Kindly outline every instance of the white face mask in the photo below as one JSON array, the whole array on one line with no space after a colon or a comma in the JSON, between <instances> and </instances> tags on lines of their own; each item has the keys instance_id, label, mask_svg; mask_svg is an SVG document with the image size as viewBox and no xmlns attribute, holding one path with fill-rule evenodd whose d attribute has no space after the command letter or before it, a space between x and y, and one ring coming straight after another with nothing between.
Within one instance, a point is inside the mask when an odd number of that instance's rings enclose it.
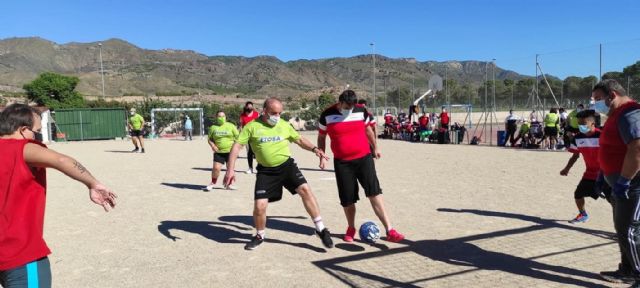
<instances>
[{"instance_id":1,"label":"white face mask","mask_svg":"<svg viewBox=\"0 0 640 288\"><path fill-rule=\"evenodd\" d=\"M268 119L268 123L273 126L274 126L279 122L280 118L279 116L271 115L270 115Z\"/></svg>"},{"instance_id":2,"label":"white face mask","mask_svg":"<svg viewBox=\"0 0 640 288\"><path fill-rule=\"evenodd\" d=\"M134 112L130 112L130 116L131 114L132 116L136 113Z\"/></svg>"}]
</instances>

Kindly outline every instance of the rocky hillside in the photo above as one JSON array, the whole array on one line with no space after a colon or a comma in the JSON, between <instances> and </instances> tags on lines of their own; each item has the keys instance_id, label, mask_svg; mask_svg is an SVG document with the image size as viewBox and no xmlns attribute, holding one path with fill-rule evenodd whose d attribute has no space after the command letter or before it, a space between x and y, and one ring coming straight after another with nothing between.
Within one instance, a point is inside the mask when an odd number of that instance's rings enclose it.
<instances>
[{"instance_id":1,"label":"rocky hillside","mask_svg":"<svg viewBox=\"0 0 640 288\"><path fill-rule=\"evenodd\" d=\"M272 56L249 57L227 56L207 56L193 51L175 50L146 50L119 39L110 39L102 42L102 52L105 75L106 95L117 96L201 94L234 95L240 97L261 97L273 95L296 97L331 87L343 87L348 84L354 88L368 93L372 86L372 72L371 55L313 60L299 60L284 62ZM101 81L98 43L75 43L59 44L40 38L11 38L0 40L0 90L14 92L41 73L47 71L78 76L81 80L78 90L85 95L101 95ZM385 84L389 87L413 87L423 91L431 74L447 75L458 82L478 85L484 80L485 62L474 61L420 62L413 59L394 59L377 55L377 90L381 92ZM499 79L520 79L526 76L498 68L495 75Z\"/></svg>"}]
</instances>

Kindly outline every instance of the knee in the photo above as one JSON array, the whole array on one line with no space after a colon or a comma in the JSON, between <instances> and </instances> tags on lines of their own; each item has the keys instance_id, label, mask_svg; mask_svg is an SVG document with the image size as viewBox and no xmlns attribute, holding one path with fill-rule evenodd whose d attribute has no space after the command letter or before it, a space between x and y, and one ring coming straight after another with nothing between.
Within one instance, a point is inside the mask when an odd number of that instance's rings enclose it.
<instances>
[{"instance_id":1,"label":"knee","mask_svg":"<svg viewBox=\"0 0 640 288\"><path fill-rule=\"evenodd\" d=\"M254 207L254 214L258 215L262 215L266 214L267 206L267 202L265 201L256 201Z\"/></svg>"},{"instance_id":2,"label":"knee","mask_svg":"<svg viewBox=\"0 0 640 288\"><path fill-rule=\"evenodd\" d=\"M308 184L303 184L298 188L296 192L300 195L300 197L304 199L310 196L312 192Z\"/></svg>"}]
</instances>

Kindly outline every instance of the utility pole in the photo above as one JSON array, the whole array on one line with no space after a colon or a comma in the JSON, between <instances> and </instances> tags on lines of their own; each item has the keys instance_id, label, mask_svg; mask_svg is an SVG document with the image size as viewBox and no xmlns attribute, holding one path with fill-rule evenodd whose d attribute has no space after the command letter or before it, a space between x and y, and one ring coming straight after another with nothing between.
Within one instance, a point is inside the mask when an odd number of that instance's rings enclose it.
<instances>
[{"instance_id":1,"label":"utility pole","mask_svg":"<svg viewBox=\"0 0 640 288\"><path fill-rule=\"evenodd\" d=\"M98 43L99 49L99 55L101 72L102 86L102 99L105 100L105 90L104 71L103 67L102 48L102 43L100 42Z\"/></svg>"},{"instance_id":2,"label":"utility pole","mask_svg":"<svg viewBox=\"0 0 640 288\"><path fill-rule=\"evenodd\" d=\"M376 107L376 75L375 56L375 43L371 42L370 45L372 48L372 55L373 71L372 69L373 85L372 89L373 97L373 110L374 118L377 114Z\"/></svg>"}]
</instances>

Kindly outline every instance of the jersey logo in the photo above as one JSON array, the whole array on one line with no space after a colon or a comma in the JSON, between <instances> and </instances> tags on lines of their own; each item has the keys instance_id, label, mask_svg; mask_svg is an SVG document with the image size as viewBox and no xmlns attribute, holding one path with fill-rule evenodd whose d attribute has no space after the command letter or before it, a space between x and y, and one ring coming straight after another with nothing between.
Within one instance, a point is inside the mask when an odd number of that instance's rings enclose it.
<instances>
[{"instance_id":1,"label":"jersey logo","mask_svg":"<svg viewBox=\"0 0 640 288\"><path fill-rule=\"evenodd\" d=\"M365 120L365 117L364 112L354 112L346 116L339 114L329 115L325 117L327 125L329 124L342 122L363 121Z\"/></svg>"},{"instance_id":2,"label":"jersey logo","mask_svg":"<svg viewBox=\"0 0 640 288\"><path fill-rule=\"evenodd\" d=\"M219 136L224 136L229 135L229 132L227 131L214 131L214 135Z\"/></svg>"},{"instance_id":3,"label":"jersey logo","mask_svg":"<svg viewBox=\"0 0 640 288\"><path fill-rule=\"evenodd\" d=\"M284 139L280 136L273 136L269 137L260 137L259 140L260 144L261 143L278 142L283 140Z\"/></svg>"}]
</instances>

